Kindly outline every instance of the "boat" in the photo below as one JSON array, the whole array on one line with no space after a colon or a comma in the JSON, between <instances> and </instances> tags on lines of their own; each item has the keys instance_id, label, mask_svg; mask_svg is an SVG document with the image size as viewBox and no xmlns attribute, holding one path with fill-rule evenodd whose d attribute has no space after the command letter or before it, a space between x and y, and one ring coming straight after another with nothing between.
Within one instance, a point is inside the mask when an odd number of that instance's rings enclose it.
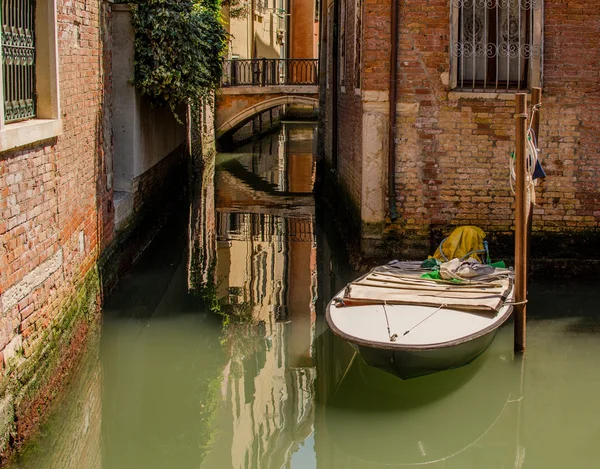
<instances>
[{"instance_id":1,"label":"boat","mask_svg":"<svg viewBox=\"0 0 600 469\"><path fill-rule=\"evenodd\" d=\"M513 269L496 268L471 260L453 259L447 263L454 269L455 278L425 278L430 271L419 262L393 262L376 268L345 286L329 303L326 310L326 319L332 332L349 343L366 363L395 375L404 380L463 366L473 361L490 345L498 330L510 317L513 307ZM466 269L476 273L468 278L458 274Z\"/></svg>"}]
</instances>

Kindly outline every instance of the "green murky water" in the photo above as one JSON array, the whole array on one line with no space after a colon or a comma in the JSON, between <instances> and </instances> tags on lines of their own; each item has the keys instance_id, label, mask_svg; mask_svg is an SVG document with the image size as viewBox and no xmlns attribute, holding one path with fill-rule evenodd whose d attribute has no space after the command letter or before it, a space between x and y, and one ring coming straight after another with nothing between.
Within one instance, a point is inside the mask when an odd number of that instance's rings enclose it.
<instances>
[{"instance_id":1,"label":"green murky water","mask_svg":"<svg viewBox=\"0 0 600 469\"><path fill-rule=\"evenodd\" d=\"M352 277L338 248L341 243L327 230L328 216L316 209L310 192L314 179L314 126L287 124L282 132L219 159L215 179L206 178L201 194L190 206L190 211L164 230L106 303L101 337L41 439L15 466L24 469L159 469L281 469L365 469L418 466L461 469L524 468L532 469L595 468L600 465L600 294L595 284L532 283L530 295L527 354L525 360L512 356L512 325L502 328L490 349L468 367L404 382L362 364L347 345L332 336L323 321L323 308L334 292ZM217 295L226 319L201 307L199 295ZM207 290L202 285L213 280L214 288Z\"/></svg>"}]
</instances>

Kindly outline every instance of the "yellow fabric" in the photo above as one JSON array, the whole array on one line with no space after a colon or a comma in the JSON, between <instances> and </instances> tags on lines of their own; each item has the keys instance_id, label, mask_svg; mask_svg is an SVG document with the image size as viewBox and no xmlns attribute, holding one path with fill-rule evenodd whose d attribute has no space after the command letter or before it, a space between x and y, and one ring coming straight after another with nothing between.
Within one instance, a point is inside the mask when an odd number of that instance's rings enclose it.
<instances>
[{"instance_id":1,"label":"yellow fabric","mask_svg":"<svg viewBox=\"0 0 600 469\"><path fill-rule=\"evenodd\" d=\"M462 259L470 252L475 251L484 250L483 241L486 235L481 229L475 226L460 226L455 229L448 238L446 238L441 246L446 259L442 256L439 246L433 257L443 262L449 260L456 258ZM482 263L482 258L480 254L474 253L468 257L472 257Z\"/></svg>"}]
</instances>

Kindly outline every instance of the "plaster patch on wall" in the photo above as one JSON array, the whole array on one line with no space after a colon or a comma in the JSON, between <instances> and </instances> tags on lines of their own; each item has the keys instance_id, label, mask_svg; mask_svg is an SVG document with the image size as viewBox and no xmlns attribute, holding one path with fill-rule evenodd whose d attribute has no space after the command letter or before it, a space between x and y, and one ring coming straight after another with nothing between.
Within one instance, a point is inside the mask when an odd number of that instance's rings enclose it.
<instances>
[{"instance_id":1,"label":"plaster patch on wall","mask_svg":"<svg viewBox=\"0 0 600 469\"><path fill-rule=\"evenodd\" d=\"M385 181L385 166L386 156L385 145L387 141L386 131L387 127L387 116L381 113L369 113L363 115L363 142L361 212L362 222L371 223L383 222L385 215L384 203L385 199L384 191L386 186Z\"/></svg>"},{"instance_id":2,"label":"plaster patch on wall","mask_svg":"<svg viewBox=\"0 0 600 469\"><path fill-rule=\"evenodd\" d=\"M80 254L85 252L85 237L84 232L82 229L79 233L78 240L78 244Z\"/></svg>"},{"instance_id":3,"label":"plaster patch on wall","mask_svg":"<svg viewBox=\"0 0 600 469\"><path fill-rule=\"evenodd\" d=\"M63 253L61 248L50 258L34 269L19 282L4 292L0 297L0 301L3 311L7 312L47 279L50 275L58 270L63 265Z\"/></svg>"},{"instance_id":4,"label":"plaster patch on wall","mask_svg":"<svg viewBox=\"0 0 600 469\"><path fill-rule=\"evenodd\" d=\"M17 365L23 358L18 356L23 352L23 344L22 335L18 333L11 341L3 350L4 362L6 366L11 367Z\"/></svg>"},{"instance_id":5,"label":"plaster patch on wall","mask_svg":"<svg viewBox=\"0 0 600 469\"><path fill-rule=\"evenodd\" d=\"M448 86L449 84L449 72L444 72L440 74L440 78L442 83L444 86Z\"/></svg>"}]
</instances>

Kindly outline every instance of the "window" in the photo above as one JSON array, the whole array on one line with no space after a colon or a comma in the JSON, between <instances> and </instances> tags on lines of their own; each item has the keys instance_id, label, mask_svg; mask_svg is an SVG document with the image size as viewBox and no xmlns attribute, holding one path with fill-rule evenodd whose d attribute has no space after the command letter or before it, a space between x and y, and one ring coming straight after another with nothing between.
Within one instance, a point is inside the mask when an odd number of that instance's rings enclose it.
<instances>
[{"instance_id":1,"label":"window","mask_svg":"<svg viewBox=\"0 0 600 469\"><path fill-rule=\"evenodd\" d=\"M35 117L35 33L34 29L35 7L35 0L17 0L18 6L11 2L2 0L2 40L3 74L4 122L8 123Z\"/></svg>"},{"instance_id":2,"label":"window","mask_svg":"<svg viewBox=\"0 0 600 469\"><path fill-rule=\"evenodd\" d=\"M56 28L56 0L1 0L2 46L1 50L3 63L0 88L2 95L0 102L0 152L59 136L62 130L60 120Z\"/></svg>"},{"instance_id":3,"label":"window","mask_svg":"<svg viewBox=\"0 0 600 469\"><path fill-rule=\"evenodd\" d=\"M491 92L510 92L530 89L533 86L540 86L541 80L542 36L542 0L451 0L452 7L451 12L452 39L451 46L451 87L458 91Z\"/></svg>"}]
</instances>

